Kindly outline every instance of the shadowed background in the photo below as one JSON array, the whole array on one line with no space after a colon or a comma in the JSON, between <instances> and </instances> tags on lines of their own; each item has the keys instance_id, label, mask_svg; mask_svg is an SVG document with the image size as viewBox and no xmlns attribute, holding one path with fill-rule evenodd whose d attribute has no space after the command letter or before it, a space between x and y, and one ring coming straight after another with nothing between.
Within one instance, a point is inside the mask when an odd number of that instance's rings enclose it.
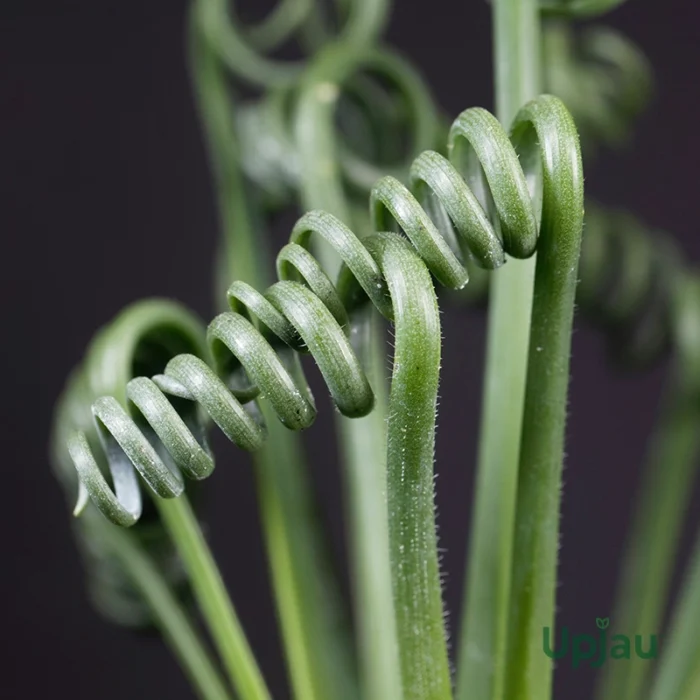
<instances>
[{"instance_id":1,"label":"shadowed background","mask_svg":"<svg viewBox=\"0 0 700 700\"><path fill-rule=\"evenodd\" d=\"M192 694L175 662L156 638L133 635L102 622L84 597L83 576L69 530L69 509L48 468L47 445L52 406L70 369L79 361L92 334L128 303L153 294L180 299L208 320L214 315L211 269L218 230L212 188L188 80L184 48L185 2L157 0L141 3L38 0L30 3L4 2L0 11L0 211L5 409L3 432L2 578L4 651L1 696L36 698L69 691L74 699L144 697L190 698ZM663 365L641 375L621 375L608 368L601 336L579 323L574 338L560 560L559 623L584 632L611 611L615 578L637 479L665 374ZM642 47L654 66L657 90L652 106L638 123L632 145L618 154L605 150L586 172L588 191L605 204L630 208L651 227L673 232L690 259L700 260L697 218L700 98L696 80L700 54L700 10L684 0L633 0L599 22L616 26ZM453 640L459 615L480 403L485 317L468 309L445 308L444 355L437 449L439 525ZM248 456L218 440L218 470L210 481L204 518L212 545L274 697L288 697L269 588ZM444 110L452 117L470 105L492 106L490 6L481 0L398 1L386 37L420 68ZM330 409L316 375L311 379L321 406L320 417L304 438L336 551L343 552L342 501ZM563 667L556 673L555 698L582 700L591 697L593 671ZM271 3L240 2L242 18L259 16ZM288 236L289 217L274 230L276 249ZM697 497L685 540L685 553L698 523Z\"/></svg>"}]
</instances>

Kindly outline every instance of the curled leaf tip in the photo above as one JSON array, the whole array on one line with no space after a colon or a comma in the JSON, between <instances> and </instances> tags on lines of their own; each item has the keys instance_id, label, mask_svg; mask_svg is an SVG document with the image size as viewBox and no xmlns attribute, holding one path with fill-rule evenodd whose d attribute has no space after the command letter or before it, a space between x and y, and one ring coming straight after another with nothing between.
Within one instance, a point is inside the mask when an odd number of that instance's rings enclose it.
<instances>
[{"instance_id":1,"label":"curled leaf tip","mask_svg":"<svg viewBox=\"0 0 700 700\"><path fill-rule=\"evenodd\" d=\"M73 512L73 517L80 517L83 513L89 501L89 494L86 488L81 481L79 484L79 490L77 500Z\"/></svg>"}]
</instances>

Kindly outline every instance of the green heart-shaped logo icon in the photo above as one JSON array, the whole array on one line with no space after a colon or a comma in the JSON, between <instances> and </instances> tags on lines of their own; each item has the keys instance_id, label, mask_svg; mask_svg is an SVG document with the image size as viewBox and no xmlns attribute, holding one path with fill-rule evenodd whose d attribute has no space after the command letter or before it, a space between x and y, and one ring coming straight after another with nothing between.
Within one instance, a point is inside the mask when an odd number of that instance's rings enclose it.
<instances>
[{"instance_id":1,"label":"green heart-shaped logo icon","mask_svg":"<svg viewBox=\"0 0 700 700\"><path fill-rule=\"evenodd\" d=\"M596 618L596 623L598 628L602 630L607 629L609 626L610 621L608 617L604 618Z\"/></svg>"}]
</instances>

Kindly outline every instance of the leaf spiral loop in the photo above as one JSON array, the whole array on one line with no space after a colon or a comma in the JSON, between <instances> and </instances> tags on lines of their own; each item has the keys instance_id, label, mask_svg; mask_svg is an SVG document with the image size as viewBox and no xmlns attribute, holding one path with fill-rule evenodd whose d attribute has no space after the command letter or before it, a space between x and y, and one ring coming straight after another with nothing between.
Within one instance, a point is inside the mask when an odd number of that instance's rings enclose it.
<instances>
[{"instance_id":1,"label":"leaf spiral loop","mask_svg":"<svg viewBox=\"0 0 700 700\"><path fill-rule=\"evenodd\" d=\"M611 359L618 365L640 369L652 364L678 343L679 325L675 309L682 282L688 274L682 255L671 237L660 232L647 230L634 216L624 211L607 209L588 202L580 265L580 282L577 292L577 300L585 317L603 332Z\"/></svg>"},{"instance_id":2,"label":"leaf spiral loop","mask_svg":"<svg viewBox=\"0 0 700 700\"><path fill-rule=\"evenodd\" d=\"M415 280L403 280L401 266L386 263L391 256L416 255L442 285L459 289L469 281L465 260L468 256L489 270L502 265L507 254L521 259L535 253L544 196L546 215L560 222L570 216L580 221L580 159L574 123L561 101L545 94L528 104L516 115L510 139L493 115L479 107L466 110L453 122L449 138L449 159L427 150L412 164L410 190L390 175L379 180L372 189L369 203L377 231L402 231L411 245L394 233L378 233L361 240L332 215L319 211L307 213L295 224L290 241L276 258L279 281L261 293L243 282L234 282L228 293L231 311L218 315L208 327L207 338L214 369L203 354L183 353L170 359L161 375L133 378L126 386L123 405L113 397L99 397L91 406L115 489L108 485L83 431L72 434L68 448L82 484L78 512L86 504L88 495L110 520L128 527L140 517L141 500L136 471L154 494L165 498L178 496L184 488L183 474L197 481L210 475L214 465L197 418L199 405L234 444L249 451L257 448L266 436L255 399L264 396L285 426L296 430L308 427L315 418L314 402L299 363L299 353L311 353L340 412L349 417L366 415L373 407L373 394L353 347L353 336L359 331L360 308L368 299L389 321L402 314L400 290ZM334 286L309 251L311 234L321 236L337 251L344 263Z\"/></svg>"},{"instance_id":3,"label":"leaf spiral loop","mask_svg":"<svg viewBox=\"0 0 700 700\"><path fill-rule=\"evenodd\" d=\"M262 99L244 103L237 112L236 121L240 144L240 162L245 173L266 195L271 205L287 203L300 187L302 160L295 130L304 101L309 99L309 84L313 84L321 101L337 105L334 140L338 145L338 167L346 184L364 198L377 179L386 173L403 174L408 171L412 157L417 153L436 146L438 130L438 116L428 88L421 77L403 57L385 47L368 47L356 52L344 46L330 46L311 61L302 79L295 85L269 91Z\"/></svg>"},{"instance_id":4,"label":"leaf spiral loop","mask_svg":"<svg viewBox=\"0 0 700 700\"><path fill-rule=\"evenodd\" d=\"M614 146L623 142L633 122L648 104L652 91L652 69L642 51L630 40L612 28L599 26L585 27L581 32L575 31L566 20L552 20L543 25L543 57L544 79L547 90L561 98L571 112L577 124L584 148L588 148L598 141Z\"/></svg>"},{"instance_id":5,"label":"leaf spiral loop","mask_svg":"<svg viewBox=\"0 0 700 700\"><path fill-rule=\"evenodd\" d=\"M71 375L56 407L51 439L51 463L56 476L69 499L73 499L79 483L75 467L66 446L68 438L79 430L100 460L103 456L91 406L96 397L108 394L115 396L122 405L126 403L125 388L130 378L160 365L175 354L186 352L206 355L207 349L204 339L204 325L183 307L164 300L147 300L132 305L93 337L86 358ZM92 600L101 613L114 622L131 627L145 627L153 624L153 612L124 568L123 563L105 541L105 530L95 518L84 518L74 522L74 531L85 566L88 586ZM163 527L155 508L148 502L138 526L132 530L133 540L153 560L180 597L188 597L188 579L168 533ZM191 489L190 498L197 496Z\"/></svg>"},{"instance_id":6,"label":"leaf spiral loop","mask_svg":"<svg viewBox=\"0 0 700 700\"><path fill-rule=\"evenodd\" d=\"M297 80L304 65L303 61L281 61L265 54L296 35L301 35L301 43L316 47L327 42L332 33L324 21L322 8L314 7L314 0L281 0L259 25L246 29L242 27L229 0L196 0L195 9L203 33L232 73L250 84L262 87L278 87L289 86ZM357 0L349 5L337 41L357 45L368 45L382 32L388 16L388 0Z\"/></svg>"}]
</instances>

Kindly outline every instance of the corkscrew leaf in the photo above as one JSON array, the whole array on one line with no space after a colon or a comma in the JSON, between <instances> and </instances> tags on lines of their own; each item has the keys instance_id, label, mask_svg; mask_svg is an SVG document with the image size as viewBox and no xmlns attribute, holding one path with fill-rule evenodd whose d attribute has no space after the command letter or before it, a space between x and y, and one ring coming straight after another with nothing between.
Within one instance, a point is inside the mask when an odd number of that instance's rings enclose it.
<instances>
[{"instance_id":1,"label":"corkscrew leaf","mask_svg":"<svg viewBox=\"0 0 700 700\"><path fill-rule=\"evenodd\" d=\"M673 327L675 290L680 276L686 276L680 254L670 237L647 229L636 219L627 212L603 208L589 201L586 212L586 234L583 241L580 271L581 282L577 291L577 301L585 318L605 334L610 357L618 367L637 368L647 367L659 359L675 343Z\"/></svg>"},{"instance_id":2,"label":"corkscrew leaf","mask_svg":"<svg viewBox=\"0 0 700 700\"><path fill-rule=\"evenodd\" d=\"M179 496L184 484L179 471L196 480L208 476L213 468L202 427L184 405L199 403L235 444L251 451L261 446L266 433L254 400L263 394L284 425L298 430L311 424L316 408L295 353L309 352L316 360L337 406L345 416L361 416L371 410L373 396L361 362L365 324L359 321L367 296L386 318L395 321L397 337L388 450L391 549L394 567L403 683L407 698L450 697L435 541L435 528L431 488L433 443L434 421L440 334L435 297L426 267L443 284L459 288L467 282L465 259L472 257L491 270L505 262L505 252L522 259L533 254L541 228L517 517L512 635L507 697L549 697L551 682L539 659L530 658L538 625L551 620L557 531L556 518L573 287L580 222L580 161L553 174L552 157L571 153L576 131L560 113L560 142L542 143L542 153L533 145L538 126L552 138L554 120L544 125L561 106L542 98L519 114L511 136L516 153L492 116L480 109L465 113L462 137L448 159L426 151L412 165L410 190L392 177L384 177L372 188L371 207L376 229L399 229L413 245L392 233L379 233L360 242L339 220L317 211L300 222L277 260L278 282L261 294L244 282L233 283L227 296L233 313L221 314L209 326L208 337L217 373L195 355L176 354L162 374L134 379L126 385L126 410L113 397L98 397L93 405L94 426L112 470L113 492L102 474L102 459L93 455L96 445L84 432L72 435L67 448L80 477L77 513L87 508L89 495L112 520L131 526L141 512L139 482L131 463L157 498ZM210 42L247 81L289 87L300 69L272 62L261 55L300 29L320 45L326 29L313 21L308 0L286 0L260 28L240 32L222 0L200 0L202 24ZM659 292L647 246L632 247L603 315L618 330L631 315L636 321L623 330L622 346L654 356L666 337L664 288ZM580 85L605 85L607 92L580 100L583 114L608 140L616 140L646 98L642 89L626 91L597 65ZM312 113L323 128L340 91L335 80L320 82L318 72L299 101L296 141L308 147L310 136L302 127ZM643 86L643 67L626 45L602 33L590 35L587 47L597 62L620 63ZM373 36L382 21L385 2L351 3L346 42ZM350 208L338 193L331 138L319 134L327 158L316 159L326 200L335 215L349 219ZM306 247L307 239L322 229L345 262L335 286ZM540 0L544 12L574 16L594 15L620 5L622 0ZM164 519L190 543L190 563L201 548L185 501L161 505ZM361 190L377 177L376 168L346 152L340 158L349 180ZM247 654L245 639L214 623L215 634L241 684L234 657ZM226 606L222 581L212 580L199 592L212 602L210 620ZM244 697L267 697L253 663L241 685ZM300 698L324 698L323 683L308 676L298 684ZM656 317L637 324L641 300L655 302ZM700 681L689 673L682 700L696 696ZM613 103L609 119L594 124L605 101ZM695 650L687 624L680 633L686 647ZM684 604L694 617L698 598L689 594ZM544 400L532 399L532 387L544 387ZM564 245L553 246L554 232L565 232ZM570 94L571 109L584 91L576 88ZM297 151L283 150L275 156L296 159ZM676 700L667 687L656 700ZM596 618L597 627L607 630L609 618ZM292 166L285 176L289 186L296 175ZM314 200L307 177L305 198ZM300 149L308 164L317 157Z\"/></svg>"},{"instance_id":3,"label":"corkscrew leaf","mask_svg":"<svg viewBox=\"0 0 700 700\"><path fill-rule=\"evenodd\" d=\"M343 186L342 174L346 174L349 184L367 193L386 171L349 153L338 139L334 116L340 91L346 82L363 71L371 71L395 85L409 103L412 144L407 150L410 159L419 151L434 147L437 134L437 118L434 104L424 83L407 62L394 53L385 49L369 49L344 43L330 46L313 61L305 73L299 89L293 119L294 142L298 158L299 170L303 175L301 182L301 202L304 209L313 210L322 207L344 222L351 223L351 216ZM337 269L337 260L331 249L322 245L317 252L324 269L333 275ZM403 179L409 168L410 161L394 167L393 176Z\"/></svg>"},{"instance_id":4,"label":"corkscrew leaf","mask_svg":"<svg viewBox=\"0 0 700 700\"><path fill-rule=\"evenodd\" d=\"M314 9L314 0L281 0L259 24L247 28L245 34L250 44L259 51L271 51L281 45L301 27Z\"/></svg>"},{"instance_id":5,"label":"corkscrew leaf","mask_svg":"<svg viewBox=\"0 0 700 700\"><path fill-rule=\"evenodd\" d=\"M393 312L378 266L370 255L367 264L368 280L363 277L362 268L343 255L343 245L338 246L339 257L327 236L321 235L314 246L327 271L334 269L338 257L345 262L337 284L351 319L350 339L368 373L376 395L374 412L364 419L348 420L336 415L349 497L348 503L353 582L362 696L370 700L402 697L389 545L388 515L386 497L386 434L387 409L383 325L361 308L366 294L386 318L393 318ZM406 98L410 107L420 104L426 93L422 83L402 62L386 66L351 48L346 52L348 64L338 58L340 52L321 54L310 66L300 90L294 117L296 150L304 154L304 168L300 170L302 207L327 209L338 221L352 212L355 229L363 237L371 236L372 230L366 210L357 216L357 205L347 203L350 190L340 178L341 168L328 168L327 164L339 160L342 165L347 159L343 141L337 137L336 120L343 116L347 98L356 81L379 80L398 89L399 96ZM301 115L306 108L316 120L314 132L323 134L323 138L312 138ZM401 138L404 130L398 122L393 136ZM367 174L368 163L353 158ZM426 115L430 112L409 109L409 114ZM427 123L419 117L416 126ZM350 171L345 170L349 181L353 178ZM368 185L359 182L360 192ZM371 103L364 106L372 114ZM379 94L389 97L381 87Z\"/></svg>"},{"instance_id":6,"label":"corkscrew leaf","mask_svg":"<svg viewBox=\"0 0 700 700\"><path fill-rule=\"evenodd\" d=\"M302 19L313 18L315 13L303 7L290 12L283 8L278 9L284 20L284 24L278 19L273 20L279 24L270 40L270 23L262 30L263 38L262 43L258 32L257 42L254 32L252 44L246 37L228 6L228 0L197 0L196 4L199 22L206 38L232 73L253 84L265 87L283 87L294 83L298 78L304 62L280 61L268 58L253 46L264 47L289 36L295 24L302 25ZM361 0L353 3L345 25L337 41L358 46L366 46L374 41L383 29L387 16L388 5L387 0Z\"/></svg>"},{"instance_id":7,"label":"corkscrew leaf","mask_svg":"<svg viewBox=\"0 0 700 700\"><path fill-rule=\"evenodd\" d=\"M289 373L270 344L272 328L285 326L280 341L297 335L316 361L340 411L349 416L365 415L372 408L372 392L344 332L323 299L333 308L340 300L302 245L318 225L340 249L349 269L359 272L341 287L349 300L358 299L356 289L363 289L386 312L387 307L377 275L379 269L391 294L396 335L396 351L389 409L388 446L389 539L392 556L403 684L407 699L434 692L436 697L449 697L450 690L435 537L432 464L439 350L439 329L432 285L421 258L438 280L459 288L466 282L466 272L414 196L393 177L380 179L369 196L376 227L399 225L413 246L381 233L353 244L348 230L330 215L312 214L301 220L292 235L295 257L285 248L277 261L281 277L301 273L299 281L279 281L264 294L267 305L247 287L233 286L229 295L237 312L222 313L210 324L207 337L220 379L199 362L181 355L169 361L156 383L134 378L125 389L136 417L143 417L146 434L133 445L124 435L138 439L125 414L116 421L102 409L118 402L102 398L95 404L101 427L115 432L114 438L130 459L142 461L136 466L159 496L175 495L164 468L176 474L176 465L191 477L199 474L176 453L172 454L157 436L161 430L171 445L188 444L197 437L184 434L179 443L166 436L158 411L138 410L136 391L164 392L154 406L171 394L175 411L185 411L178 401L208 397L199 404L207 410L210 394L220 394L223 380L232 395L251 399L260 391L286 425L301 429L311 417L307 386L294 383L303 376L299 368ZM548 235L558 234L555 247L569 269L569 276L542 273L549 290L543 290L544 314L564 327L547 328L554 338L566 337L568 279L576 268L576 226L581 214L575 191L581 176L571 151L576 133L565 109L558 99L546 95L522 109L512 135L528 174L521 172L516 153L496 120L482 110L466 110L454 124L451 153L467 183L475 182L473 173L482 167L494 205L496 229L505 233L504 248L517 256L531 255L533 244L529 242L543 196L542 222ZM109 517L114 510L93 476L81 480L96 504ZM484 236L459 220L454 229L464 237L463 250L469 250L472 236L479 242ZM534 134L538 136L546 166L541 196L539 187ZM107 462L117 459L116 480L120 479L121 453L106 446ZM255 307L263 309L269 326L254 327ZM246 422L245 413L236 406L228 420ZM169 525L181 536L182 511ZM476 159L467 157L459 139L473 147ZM166 519L178 510L159 502ZM469 222L475 220L473 207L464 214ZM433 359L427 349L437 343L437 354ZM186 362L191 378L177 368ZM527 178L534 183L531 204ZM443 172L449 164L444 158L439 164ZM148 448L147 433L157 449ZM244 446L237 431L233 441ZM184 420L177 427L190 431ZM554 354L564 372L567 366ZM253 401L248 410L258 414ZM85 472L85 460L77 467ZM459 170L449 176L453 183ZM463 211L452 205L452 213Z\"/></svg>"},{"instance_id":8,"label":"corkscrew leaf","mask_svg":"<svg viewBox=\"0 0 700 700\"><path fill-rule=\"evenodd\" d=\"M327 197L328 185L321 189L304 184L322 167L330 175L327 165L330 153L349 196L365 195L378 178L389 173L403 180L414 154L435 145L438 136L434 104L422 79L405 59L385 47L368 48L333 44L310 61L300 80L289 87L271 91L258 100L248 101L237 110L236 123L240 145L240 163L245 173L265 195L265 203L274 209L289 203L295 191L306 191L305 208L330 210L335 216L343 213ZM314 121L313 133L320 131L326 137L313 139L295 126L300 109L313 110L314 117L325 121ZM314 106L314 100L319 100L324 104ZM309 141L300 140L305 135Z\"/></svg>"},{"instance_id":9,"label":"corkscrew leaf","mask_svg":"<svg viewBox=\"0 0 700 700\"><path fill-rule=\"evenodd\" d=\"M294 110L294 145L300 156L301 207L326 210L343 221L352 221L355 231L364 238L371 235L372 227L368 215L348 200L353 196L365 196L368 190L387 169L403 181L409 165L404 159L425 148L434 146L437 133L433 103L422 80L405 60L383 49L359 51L349 45L331 48L316 57L303 78ZM356 267L348 276L350 293L346 296L342 269L338 284L351 318L351 340L370 375L377 397L372 415L354 422L336 416L343 454L349 502L353 582L363 698L374 700L402 697L389 551L388 519L386 497L386 410L383 330L377 321L364 322L362 309L355 310L364 291L386 318L394 318L381 278L360 285L360 295L352 296L353 274L362 280ZM322 240L314 246L326 271L333 272L337 258L333 248ZM354 151L353 127L373 136L377 146ZM348 123L348 109L354 105L360 113L356 123ZM405 145L398 149L384 149L391 142ZM390 152L390 160L381 159L386 150Z\"/></svg>"},{"instance_id":10,"label":"corkscrew leaf","mask_svg":"<svg viewBox=\"0 0 700 700\"><path fill-rule=\"evenodd\" d=\"M174 403L167 401L155 382L144 378L128 379L135 374L161 371L170 357L189 358L194 353L211 362L200 321L182 306L166 300L147 300L128 307L94 339L58 410L56 433L67 441L55 460L61 465L72 459L82 484L99 510L116 524L133 527L141 512L141 489L131 460L138 460L144 482L154 491L149 518L161 517L155 521L169 533L187 570L194 591L234 685L243 699L266 700L269 696L216 567L184 494L180 469L191 478L201 478L213 468L204 439L203 425L197 424L196 409L185 388L179 385ZM91 528L90 541L93 546L110 546L110 540L100 544ZM89 527L97 513L90 510L85 528ZM110 530L96 529L108 539ZM111 391L115 396L99 396L104 391ZM152 556L162 558L162 552L155 550ZM102 471L111 476L111 487ZM180 495L176 502L163 500ZM120 559L123 568L131 562ZM121 576L134 574L127 569ZM155 544L164 546L162 537ZM132 585L143 586L141 579Z\"/></svg>"},{"instance_id":11,"label":"corkscrew leaf","mask_svg":"<svg viewBox=\"0 0 700 700\"><path fill-rule=\"evenodd\" d=\"M553 625L556 591L560 497L572 324L583 224L583 174L579 141L573 119L561 101L551 96L544 96L526 105L516 117L511 133L527 172L535 175L541 166L541 210L540 237L538 241L527 379L517 493L506 683L506 698L549 698L551 693L551 659L540 652L542 628Z\"/></svg>"},{"instance_id":12,"label":"corkscrew leaf","mask_svg":"<svg viewBox=\"0 0 700 700\"><path fill-rule=\"evenodd\" d=\"M598 141L614 146L623 143L634 121L647 105L652 93L652 72L648 60L636 45L618 32L606 27L590 27L577 34L566 20L548 21L543 27L543 59L544 81L548 91L561 98L573 115L580 133L584 148L590 151Z\"/></svg>"}]
</instances>

